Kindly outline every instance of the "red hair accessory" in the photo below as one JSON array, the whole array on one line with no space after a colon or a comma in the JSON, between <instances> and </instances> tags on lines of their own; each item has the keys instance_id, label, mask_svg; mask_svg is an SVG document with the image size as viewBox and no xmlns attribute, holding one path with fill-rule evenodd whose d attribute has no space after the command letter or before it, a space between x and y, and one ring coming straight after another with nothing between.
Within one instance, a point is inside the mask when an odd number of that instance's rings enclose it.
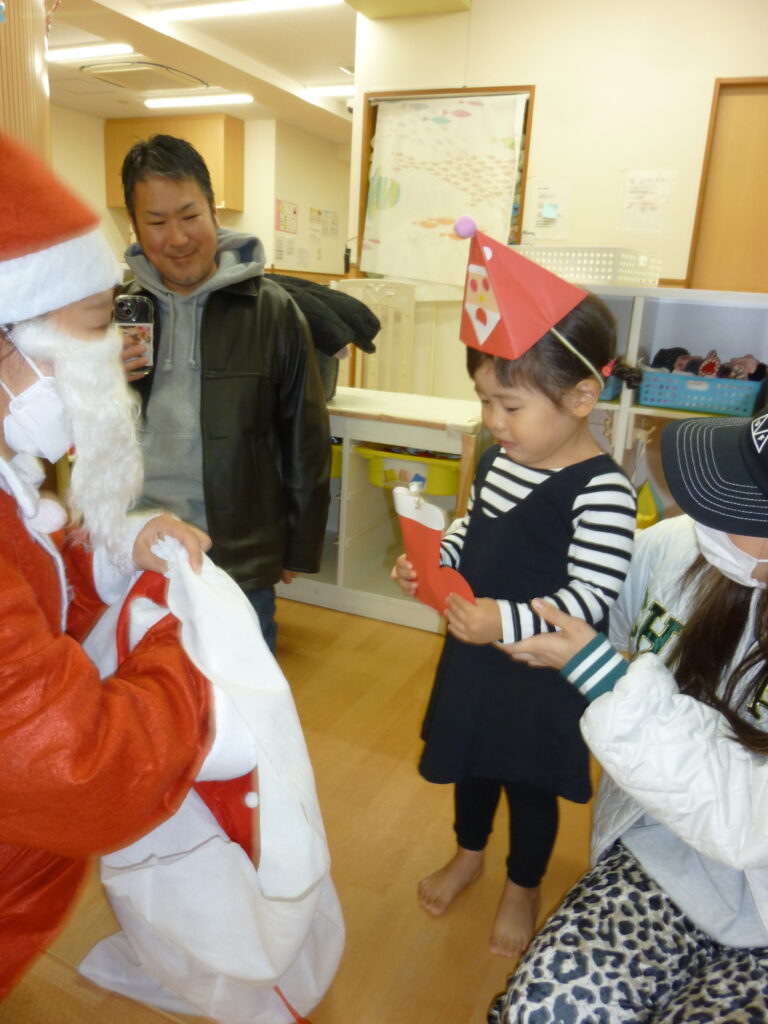
<instances>
[{"instance_id":1,"label":"red hair accessory","mask_svg":"<svg viewBox=\"0 0 768 1024\"><path fill-rule=\"evenodd\" d=\"M617 358L613 358L601 368L601 373L603 377L608 378L612 375L613 370L617 362Z\"/></svg>"}]
</instances>

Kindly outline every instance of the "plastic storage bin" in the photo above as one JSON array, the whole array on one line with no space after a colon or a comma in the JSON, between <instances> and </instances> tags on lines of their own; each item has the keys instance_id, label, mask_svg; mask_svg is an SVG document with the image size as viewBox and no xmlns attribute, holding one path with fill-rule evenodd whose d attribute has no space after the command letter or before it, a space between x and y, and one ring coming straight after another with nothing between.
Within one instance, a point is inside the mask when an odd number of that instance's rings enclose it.
<instances>
[{"instance_id":1,"label":"plastic storage bin","mask_svg":"<svg viewBox=\"0 0 768 1024\"><path fill-rule=\"evenodd\" d=\"M512 247L515 251L572 283L588 285L621 285L637 287L657 287L662 262L656 257L650 257L629 249L614 247L556 247L520 245Z\"/></svg>"},{"instance_id":2,"label":"plastic storage bin","mask_svg":"<svg viewBox=\"0 0 768 1024\"><path fill-rule=\"evenodd\" d=\"M337 479L341 477L342 453L342 443L331 443L331 460L330 479Z\"/></svg>"},{"instance_id":3,"label":"plastic storage bin","mask_svg":"<svg viewBox=\"0 0 768 1024\"><path fill-rule=\"evenodd\" d=\"M762 383L725 378L697 377L678 373L643 371L638 397L639 405L665 407L695 412L742 416L752 415Z\"/></svg>"},{"instance_id":4,"label":"plastic storage bin","mask_svg":"<svg viewBox=\"0 0 768 1024\"><path fill-rule=\"evenodd\" d=\"M436 456L424 454L414 454L371 445L358 445L354 451L368 460L368 478L371 483L380 487L393 487L397 485L408 485L413 482L421 483L425 493L438 496L449 496L457 493L460 469L460 457Z\"/></svg>"}]
</instances>

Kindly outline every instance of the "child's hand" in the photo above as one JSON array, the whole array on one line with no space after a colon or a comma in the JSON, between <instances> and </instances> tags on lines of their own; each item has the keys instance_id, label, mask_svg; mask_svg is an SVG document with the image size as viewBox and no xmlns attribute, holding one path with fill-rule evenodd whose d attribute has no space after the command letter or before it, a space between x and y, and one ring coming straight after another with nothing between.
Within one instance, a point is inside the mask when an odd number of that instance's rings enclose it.
<instances>
[{"instance_id":1,"label":"child's hand","mask_svg":"<svg viewBox=\"0 0 768 1024\"><path fill-rule=\"evenodd\" d=\"M483 644L498 641L502 635L502 626L501 615L497 601L489 598L481 598L473 603L456 594L450 594L447 601L445 612L449 632L458 639L466 643Z\"/></svg>"},{"instance_id":2,"label":"child's hand","mask_svg":"<svg viewBox=\"0 0 768 1024\"><path fill-rule=\"evenodd\" d=\"M551 667L559 670L595 637L596 631L583 620L567 615L552 604L536 598L531 604L532 609L547 623L556 627L557 631L538 634L516 643L497 645L514 660L526 663L532 667Z\"/></svg>"},{"instance_id":3,"label":"child's hand","mask_svg":"<svg viewBox=\"0 0 768 1024\"><path fill-rule=\"evenodd\" d=\"M415 596L417 591L417 575L411 563L406 558L406 554L401 554L397 559L395 564L391 572L391 578L397 582L404 594L408 596Z\"/></svg>"}]
</instances>

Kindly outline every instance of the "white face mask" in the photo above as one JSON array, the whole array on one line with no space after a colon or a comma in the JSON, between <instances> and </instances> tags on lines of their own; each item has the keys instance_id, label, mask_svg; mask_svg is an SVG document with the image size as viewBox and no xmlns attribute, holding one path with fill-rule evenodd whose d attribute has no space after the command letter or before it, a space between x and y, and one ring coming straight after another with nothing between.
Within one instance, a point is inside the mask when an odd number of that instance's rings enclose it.
<instances>
[{"instance_id":1,"label":"white face mask","mask_svg":"<svg viewBox=\"0 0 768 1024\"><path fill-rule=\"evenodd\" d=\"M0 385L10 397L9 411L3 422L4 437L9 447L17 453L27 453L44 458L53 464L62 457L73 444L72 428L55 381L53 377L43 375L35 364L22 352L22 356L37 374L37 380L22 392L15 396L1 380Z\"/></svg>"},{"instance_id":2,"label":"white face mask","mask_svg":"<svg viewBox=\"0 0 768 1024\"><path fill-rule=\"evenodd\" d=\"M708 563L714 566L728 578L744 586L762 589L766 589L766 582L754 578L752 574L758 565L766 563L768 559L758 559L741 550L727 534L704 526L698 523L694 523L695 532L701 553Z\"/></svg>"}]
</instances>

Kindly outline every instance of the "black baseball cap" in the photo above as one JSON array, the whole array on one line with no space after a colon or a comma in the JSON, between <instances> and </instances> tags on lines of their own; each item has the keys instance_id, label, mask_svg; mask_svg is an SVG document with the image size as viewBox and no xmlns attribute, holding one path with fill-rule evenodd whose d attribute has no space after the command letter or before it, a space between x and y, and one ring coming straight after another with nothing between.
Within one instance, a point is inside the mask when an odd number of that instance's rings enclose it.
<instances>
[{"instance_id":1,"label":"black baseball cap","mask_svg":"<svg viewBox=\"0 0 768 1024\"><path fill-rule=\"evenodd\" d=\"M703 525L726 533L758 537L768 537L768 412L753 418L705 417L677 421L668 425L662 435L661 448L663 470L672 496L684 512Z\"/></svg>"}]
</instances>

